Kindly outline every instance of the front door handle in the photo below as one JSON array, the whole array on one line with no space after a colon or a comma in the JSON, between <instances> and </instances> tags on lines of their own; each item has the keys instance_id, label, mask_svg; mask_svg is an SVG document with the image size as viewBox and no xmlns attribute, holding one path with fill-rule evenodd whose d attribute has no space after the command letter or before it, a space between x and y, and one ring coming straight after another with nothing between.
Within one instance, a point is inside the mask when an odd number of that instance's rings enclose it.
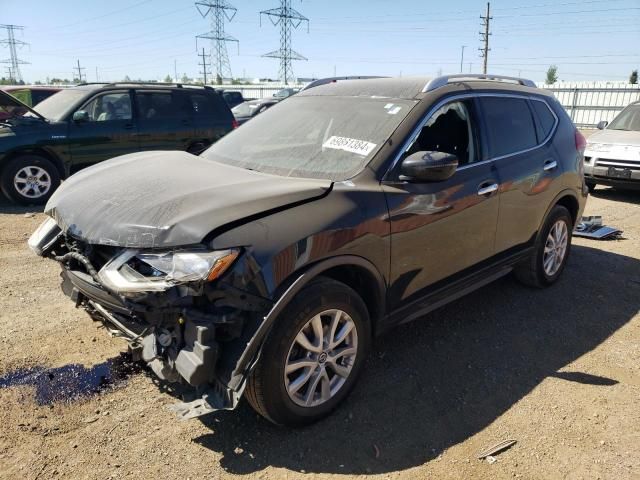
<instances>
[{"instance_id":1,"label":"front door handle","mask_svg":"<svg viewBox=\"0 0 640 480\"><path fill-rule=\"evenodd\" d=\"M495 183L494 184L490 184L479 188L477 194L480 196L488 195L498 190L498 185L499 184Z\"/></svg>"},{"instance_id":2,"label":"front door handle","mask_svg":"<svg viewBox=\"0 0 640 480\"><path fill-rule=\"evenodd\" d=\"M554 160L548 160L546 161L545 162L543 168L544 171L549 171L555 169L557 166L557 162Z\"/></svg>"}]
</instances>

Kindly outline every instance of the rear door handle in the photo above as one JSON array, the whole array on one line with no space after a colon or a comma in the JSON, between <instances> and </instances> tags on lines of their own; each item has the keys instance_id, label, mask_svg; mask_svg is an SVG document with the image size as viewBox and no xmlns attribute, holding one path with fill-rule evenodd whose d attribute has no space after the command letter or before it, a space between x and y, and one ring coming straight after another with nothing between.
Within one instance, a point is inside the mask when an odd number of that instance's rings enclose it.
<instances>
[{"instance_id":1,"label":"rear door handle","mask_svg":"<svg viewBox=\"0 0 640 480\"><path fill-rule=\"evenodd\" d=\"M557 166L557 162L554 160L548 160L546 161L545 162L543 168L544 171L549 171L555 169Z\"/></svg>"},{"instance_id":2,"label":"rear door handle","mask_svg":"<svg viewBox=\"0 0 640 480\"><path fill-rule=\"evenodd\" d=\"M480 187L478 190L477 194L480 196L488 195L498 190L498 184L496 183L492 183L494 184L490 184Z\"/></svg>"}]
</instances>

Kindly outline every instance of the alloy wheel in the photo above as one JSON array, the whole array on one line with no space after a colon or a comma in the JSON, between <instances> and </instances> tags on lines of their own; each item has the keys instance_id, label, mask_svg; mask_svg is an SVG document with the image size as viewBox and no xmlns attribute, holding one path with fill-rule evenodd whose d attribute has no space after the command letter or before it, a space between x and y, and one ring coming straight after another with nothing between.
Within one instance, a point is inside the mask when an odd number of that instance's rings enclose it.
<instances>
[{"instance_id":1,"label":"alloy wheel","mask_svg":"<svg viewBox=\"0 0 640 480\"><path fill-rule=\"evenodd\" d=\"M306 323L295 337L287 355L284 373L285 388L290 399L301 407L313 407L323 404L333 398L344 385L354 366L358 347L358 337L355 321L345 312L338 309L330 309L317 314Z\"/></svg>"},{"instance_id":2,"label":"alloy wheel","mask_svg":"<svg viewBox=\"0 0 640 480\"><path fill-rule=\"evenodd\" d=\"M48 172L44 169L34 165L24 167L17 171L14 177L14 186L17 192L25 198L36 199L41 197L47 194L51 187L51 178Z\"/></svg>"},{"instance_id":3,"label":"alloy wheel","mask_svg":"<svg viewBox=\"0 0 640 480\"><path fill-rule=\"evenodd\" d=\"M550 277L556 274L560 268L566 255L569 237L567 225L565 221L561 219L555 222L550 230L545 243L543 258L543 266L545 274Z\"/></svg>"}]
</instances>

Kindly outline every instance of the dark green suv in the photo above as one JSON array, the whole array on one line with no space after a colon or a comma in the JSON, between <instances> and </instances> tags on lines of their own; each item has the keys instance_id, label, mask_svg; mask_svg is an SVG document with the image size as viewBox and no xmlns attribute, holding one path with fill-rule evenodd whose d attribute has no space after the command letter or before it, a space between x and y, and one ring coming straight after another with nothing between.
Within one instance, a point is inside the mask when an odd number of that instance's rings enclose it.
<instances>
[{"instance_id":1,"label":"dark green suv","mask_svg":"<svg viewBox=\"0 0 640 480\"><path fill-rule=\"evenodd\" d=\"M235 119L224 101L212 88L180 85L113 83L109 84L86 84L60 91L32 109L8 95L0 92L0 110L8 113L0 122L0 180L3 193L11 200L24 204L44 204L63 179L86 166L120 155L147 150L181 150L198 154L235 127ZM25 108L29 112L23 115L11 115L11 111L23 113Z\"/></svg>"}]
</instances>

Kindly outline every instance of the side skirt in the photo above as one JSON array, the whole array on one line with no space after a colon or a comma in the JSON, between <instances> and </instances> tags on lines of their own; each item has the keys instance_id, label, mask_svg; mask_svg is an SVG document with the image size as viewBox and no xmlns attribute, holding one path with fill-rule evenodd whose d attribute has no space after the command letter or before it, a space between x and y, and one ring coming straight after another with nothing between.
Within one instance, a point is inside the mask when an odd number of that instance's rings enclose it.
<instances>
[{"instance_id":1,"label":"side skirt","mask_svg":"<svg viewBox=\"0 0 640 480\"><path fill-rule=\"evenodd\" d=\"M527 258L534 251L533 247L527 247L480 267L473 267L461 276L457 275L453 278L442 281L423 296L397 309L389 314L385 328L380 330L386 331L394 326L415 320L488 284L510 273L516 264Z\"/></svg>"}]
</instances>

